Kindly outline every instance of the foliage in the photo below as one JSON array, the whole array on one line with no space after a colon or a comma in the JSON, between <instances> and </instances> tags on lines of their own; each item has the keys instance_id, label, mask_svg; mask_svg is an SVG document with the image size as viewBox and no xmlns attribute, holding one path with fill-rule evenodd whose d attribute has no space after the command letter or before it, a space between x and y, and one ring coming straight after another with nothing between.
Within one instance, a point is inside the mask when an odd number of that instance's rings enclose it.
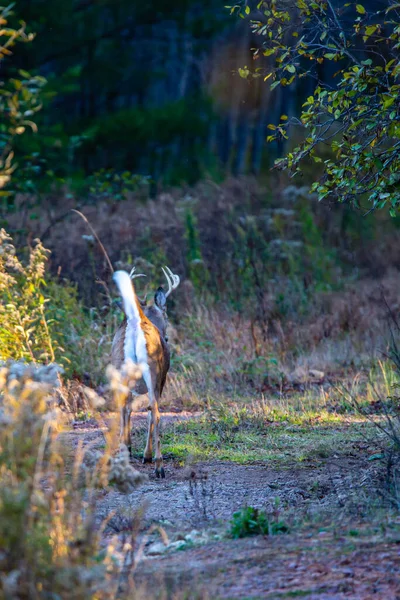
<instances>
[{"instance_id":1,"label":"foliage","mask_svg":"<svg viewBox=\"0 0 400 600\"><path fill-rule=\"evenodd\" d=\"M0 369L0 596L7 598L39 598L46 597L110 599L116 597L122 572L128 577L127 560L133 561L129 550L101 544L101 535L104 525L95 522L94 513L97 501L96 488L114 485L122 492L131 492L144 478L129 465L129 456L123 447L116 455L118 436L113 426L106 435L106 449L104 454L77 449L72 466L68 464L68 451L61 455L58 434L62 424L59 411L54 406L53 389L58 383L56 365L38 367L21 363L10 363ZM129 379L138 376L131 371L120 374L109 371L110 384L117 402L121 401ZM92 408L96 407L99 399L92 396Z\"/></svg>"},{"instance_id":2,"label":"foliage","mask_svg":"<svg viewBox=\"0 0 400 600\"><path fill-rule=\"evenodd\" d=\"M282 115L278 125L270 124L270 141L289 137L289 128L298 123L306 129L305 139L275 164L280 168L289 168L292 174L300 173L305 160L310 158L317 163L322 163L323 175L313 186L320 200L330 197L359 206L366 197L372 209L388 206L394 217L400 202L399 174L400 166L400 141L399 88L400 5L392 0L386 8L379 11L373 3L359 4L349 3L335 7L330 1L298 0L289 8L285 0L262 0L252 22L252 30L265 38L260 52L274 61L266 74L259 68L253 74L271 82L271 90L279 86L284 89L305 77L314 78L318 83L303 105L299 120ZM329 62L336 73L332 84L323 83L319 75L323 65ZM329 144L332 153L331 157L322 160L319 149L322 144ZM247 69L241 75L247 77L251 72Z\"/></svg>"},{"instance_id":3,"label":"foliage","mask_svg":"<svg viewBox=\"0 0 400 600\"><path fill-rule=\"evenodd\" d=\"M2 228L0 237L0 360L21 359L34 362L47 363L56 361L63 365L68 375L82 376L94 382L102 381L109 358L112 336L117 324L117 313L107 306L107 313L102 315L100 310L85 311L77 296L77 289L69 283L51 279L46 272L49 251L45 249L40 241L36 240L34 246L27 249L29 256L26 264L18 258L11 238Z\"/></svg>"},{"instance_id":4,"label":"foliage","mask_svg":"<svg viewBox=\"0 0 400 600\"><path fill-rule=\"evenodd\" d=\"M14 75L9 69L7 59L12 53L13 46L18 42L31 42L34 37L32 33L27 33L25 24L21 22L16 25L9 24L9 20L13 18L12 5L8 7L0 7L0 64L4 78L0 83L1 87L0 94L0 196L6 197L11 193L1 189L8 184L17 165L13 160L14 156L13 148L17 137L23 134L28 128L36 133L37 127L32 118L41 109L40 92L45 82L44 77L32 76L26 71L21 69Z\"/></svg>"},{"instance_id":5,"label":"foliage","mask_svg":"<svg viewBox=\"0 0 400 600\"><path fill-rule=\"evenodd\" d=\"M287 525L282 522L269 521L268 517L265 512L250 506L246 506L240 511L233 514L233 518L231 522L230 534L235 539L241 538L253 535L274 535L282 533L288 533L289 529Z\"/></svg>"},{"instance_id":6,"label":"foliage","mask_svg":"<svg viewBox=\"0 0 400 600\"><path fill-rule=\"evenodd\" d=\"M162 171L165 183L180 183L181 179L197 179L200 174L200 164L205 161L205 153L200 141L204 142L207 121L211 116L211 109L206 98L201 97L192 102L179 100L174 102L165 102L162 106L138 107L113 111L106 114L71 123L69 130L86 132L81 147L76 153L76 159L82 163L90 152L89 166L104 165L119 169L133 169L143 173L148 173L154 180ZM188 149L187 156L183 160L180 152L186 145ZM112 152L112 161L109 160Z\"/></svg>"},{"instance_id":7,"label":"foliage","mask_svg":"<svg viewBox=\"0 0 400 600\"><path fill-rule=\"evenodd\" d=\"M112 169L102 169L87 178L86 182L91 196L95 202L102 200L114 202L126 199L129 193L136 192L141 188L147 186L149 182L149 178L134 174L130 171L126 171L119 173Z\"/></svg>"},{"instance_id":8,"label":"foliage","mask_svg":"<svg viewBox=\"0 0 400 600\"><path fill-rule=\"evenodd\" d=\"M1 323L0 334L0 360L15 359L27 359L34 362L54 362L64 350L52 334L57 327L46 308L49 299L46 295L46 283L44 279L45 267L49 252L42 245L40 241L36 239L36 245L29 250L29 262L25 266L18 258L10 236L2 229L0 233L0 319Z\"/></svg>"}]
</instances>

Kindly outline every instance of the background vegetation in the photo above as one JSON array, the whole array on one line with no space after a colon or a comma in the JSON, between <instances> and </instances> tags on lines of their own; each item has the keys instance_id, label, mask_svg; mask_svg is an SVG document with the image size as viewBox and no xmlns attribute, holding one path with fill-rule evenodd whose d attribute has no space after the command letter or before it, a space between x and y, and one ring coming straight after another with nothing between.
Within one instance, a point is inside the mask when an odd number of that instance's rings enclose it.
<instances>
[{"instance_id":1,"label":"background vegetation","mask_svg":"<svg viewBox=\"0 0 400 600\"><path fill-rule=\"evenodd\" d=\"M311 517L343 529L350 520L378 522L383 508L385 523L395 523L400 501L398 302L400 246L398 214L398 5L391 3L342 4L299 0L294 6L275 0L224 7L213 1L180 0L168 8L156 1L141 5L123 0L31 2L20 0L15 7L1 8L0 55L2 74L0 93L0 361L0 531L0 594L13 598L66 597L72 579L76 598L132 597L134 568L145 546L141 513L99 515L113 491L132 494L143 477L131 467L125 451L117 445L112 416L123 400L128 380L137 375L107 370L113 333L122 316L111 280L109 264L87 225L72 209L81 209L97 232L114 267L144 271L148 279L137 280L138 293L150 296L162 281L161 266L168 264L183 280L168 302L173 361L162 409L199 412L198 417L167 424L162 442L170 470L179 483L184 464L189 470L187 492L204 518L208 515L207 498L214 497L197 461L227 462L229 469L259 465L306 480L304 496L320 511L296 513L288 489L262 507L242 506L232 517L230 537L300 532ZM338 460L351 465L340 500L331 502L338 483L323 470ZM93 453L89 434L79 446L67 441L82 422L98 436ZM189 550L197 535L179 537L171 544L161 528L162 548ZM133 451L140 455L143 435L136 425ZM269 169L276 158L294 174Z\"/></svg>"}]
</instances>

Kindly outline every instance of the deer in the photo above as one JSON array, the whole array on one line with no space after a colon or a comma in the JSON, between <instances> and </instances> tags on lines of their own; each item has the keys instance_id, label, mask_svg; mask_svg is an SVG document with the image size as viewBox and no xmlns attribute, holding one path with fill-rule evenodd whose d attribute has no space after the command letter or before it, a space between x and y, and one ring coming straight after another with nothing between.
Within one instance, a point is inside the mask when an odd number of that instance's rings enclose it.
<instances>
[{"instance_id":1,"label":"deer","mask_svg":"<svg viewBox=\"0 0 400 600\"><path fill-rule=\"evenodd\" d=\"M145 300L140 300L136 294L133 282L135 278L144 275L135 273L134 268L129 275L126 271L119 270L114 273L113 278L119 290L122 300L125 314L125 318L114 335L111 352L111 364L119 370L125 362L131 360L141 368L142 378L136 382L131 391L132 397L148 393L149 402L148 411L148 427L147 440L143 456L143 463L151 463L153 456L153 436L155 449L155 473L157 478L165 478L160 439L160 421L159 404L170 365L170 351L167 335L167 320L166 301L169 296L178 286L181 279L167 267L162 268L168 284L168 291L160 286L155 293L153 303L148 306ZM121 438L131 454L131 430L130 423L133 398L128 397L124 405L121 409Z\"/></svg>"}]
</instances>

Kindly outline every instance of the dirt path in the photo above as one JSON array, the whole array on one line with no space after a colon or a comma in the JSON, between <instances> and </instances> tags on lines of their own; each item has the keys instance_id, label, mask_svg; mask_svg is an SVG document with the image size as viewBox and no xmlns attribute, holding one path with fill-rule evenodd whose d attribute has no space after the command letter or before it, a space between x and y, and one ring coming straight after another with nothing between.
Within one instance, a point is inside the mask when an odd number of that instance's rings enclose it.
<instances>
[{"instance_id":1,"label":"dirt path","mask_svg":"<svg viewBox=\"0 0 400 600\"><path fill-rule=\"evenodd\" d=\"M127 496L117 491L108 491L103 500L100 518L112 511L124 511L146 504L146 522L166 522L175 528L187 530L194 527L208 527L212 525L226 526L233 513L248 504L272 512L278 505L280 509L294 509L300 514L321 514L327 511L331 512L346 504L348 508L356 510L357 495L367 479L370 466L358 458L320 460L291 468L273 468L264 463L242 465L229 462L215 461L180 464L167 456L165 460L166 480L155 479L152 465L142 465L141 461L133 459L132 463L135 468L148 475L149 481ZM66 434L74 448L78 445L79 440L83 440L84 445L93 449L101 446L105 442L101 430L95 425L78 424L77 428ZM190 418L190 414L179 415L167 413L162 415L165 426ZM135 426L139 428L145 426L145 415L135 415ZM356 505L351 506L352 499Z\"/></svg>"},{"instance_id":2,"label":"dirt path","mask_svg":"<svg viewBox=\"0 0 400 600\"><path fill-rule=\"evenodd\" d=\"M343 537L335 538L328 534L322 536L315 532L306 536L293 535L268 538L259 536L242 540L219 542L142 563L138 572L138 582L150 581L154 578L164 582L172 597L174 590L184 589L189 583L194 597L223 598L238 598L243 599L304 597L308 600L376 599L383 600L398 600L400 596L400 547L399 540L380 541L375 539L359 540Z\"/></svg>"},{"instance_id":3,"label":"dirt path","mask_svg":"<svg viewBox=\"0 0 400 600\"><path fill-rule=\"evenodd\" d=\"M360 501L368 492L370 466L360 457L320 460L291 468L278 469L264 463L242 465L219 461L189 463L184 466L166 457L166 480L155 479L151 465L142 465L138 459L134 461L134 467L148 474L150 480L127 496L114 490L106 491L96 511L99 523L112 512L116 514L110 521L105 535L122 535L132 525L132 516L139 506L145 506L142 533L152 524L161 524L171 541L185 539L185 535L195 528L201 542L186 544L181 552L168 550L164 556L160 538L151 536L145 550L145 557L138 571L142 582L159 578L171 593L183 586L194 585L199 594L192 597L208 598L271 598L299 596L318 599L365 598L400 599L400 544L382 539L339 537L333 538L330 533L320 534L315 526L310 526L309 532L265 538L261 537L235 541L226 538L232 513L247 505L291 516L296 520L322 520L329 517L336 525L345 513L347 525L351 516L354 520L354 530L358 527L364 504ZM72 450L82 440L85 446L100 447L104 444L103 432L91 423L81 424L65 435ZM188 413L180 414L167 413L162 416L165 424L194 417ZM136 415L135 427L144 427L146 415ZM157 544L162 550L152 553Z\"/></svg>"}]
</instances>

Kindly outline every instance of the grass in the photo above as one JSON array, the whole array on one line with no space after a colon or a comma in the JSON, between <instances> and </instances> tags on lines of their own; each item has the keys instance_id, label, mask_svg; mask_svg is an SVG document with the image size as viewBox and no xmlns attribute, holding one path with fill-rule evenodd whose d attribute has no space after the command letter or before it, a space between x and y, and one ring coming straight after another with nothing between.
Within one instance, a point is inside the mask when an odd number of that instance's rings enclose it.
<instances>
[{"instance_id":1,"label":"grass","mask_svg":"<svg viewBox=\"0 0 400 600\"><path fill-rule=\"evenodd\" d=\"M183 460L189 457L205 460L223 460L230 461L240 464L247 464L257 462L266 462L281 466L305 463L309 461L317 461L333 456L346 455L350 450L354 442L354 436L358 439L362 439L358 429L360 425L358 421L354 423L354 434L349 437L349 425L345 423L314 426L308 428L302 427L293 431L293 426L278 424L261 431L259 427L250 425L243 429L231 432L223 438L216 432L212 431L206 418L197 422L181 423L166 431L163 437L163 448L165 454Z\"/></svg>"},{"instance_id":2,"label":"grass","mask_svg":"<svg viewBox=\"0 0 400 600\"><path fill-rule=\"evenodd\" d=\"M354 442L364 441L372 425L361 421L356 414L339 414L329 411L321 406L320 396L314 394L314 407L311 409L312 395L302 397L298 395L294 399L275 402L248 402L212 403L202 416L192 420L169 424L163 430L162 445L163 455L183 462L190 458L196 460L216 460L229 461L239 464L247 464L263 462L282 467L320 462L331 457L345 456L352 453ZM140 454L143 447L143 435L134 435L134 453ZM303 410L305 403L309 404L307 410Z\"/></svg>"},{"instance_id":3,"label":"grass","mask_svg":"<svg viewBox=\"0 0 400 600\"><path fill-rule=\"evenodd\" d=\"M183 462L189 459L230 461L239 464L247 464L263 462L276 467L305 466L344 456L354 456L356 446L363 443L365 459L379 449L379 436L373 422L381 419L379 405L392 395L396 377L387 363L377 362L371 369L337 385L311 386L304 391L272 396L268 398L241 397L237 390L232 396L217 394L212 399L209 395L203 415L194 420L175 423L164 428L162 442L164 456ZM144 445L140 435L136 437L138 455ZM363 418L364 413L370 415L370 419ZM357 407L353 402L357 397Z\"/></svg>"}]
</instances>

